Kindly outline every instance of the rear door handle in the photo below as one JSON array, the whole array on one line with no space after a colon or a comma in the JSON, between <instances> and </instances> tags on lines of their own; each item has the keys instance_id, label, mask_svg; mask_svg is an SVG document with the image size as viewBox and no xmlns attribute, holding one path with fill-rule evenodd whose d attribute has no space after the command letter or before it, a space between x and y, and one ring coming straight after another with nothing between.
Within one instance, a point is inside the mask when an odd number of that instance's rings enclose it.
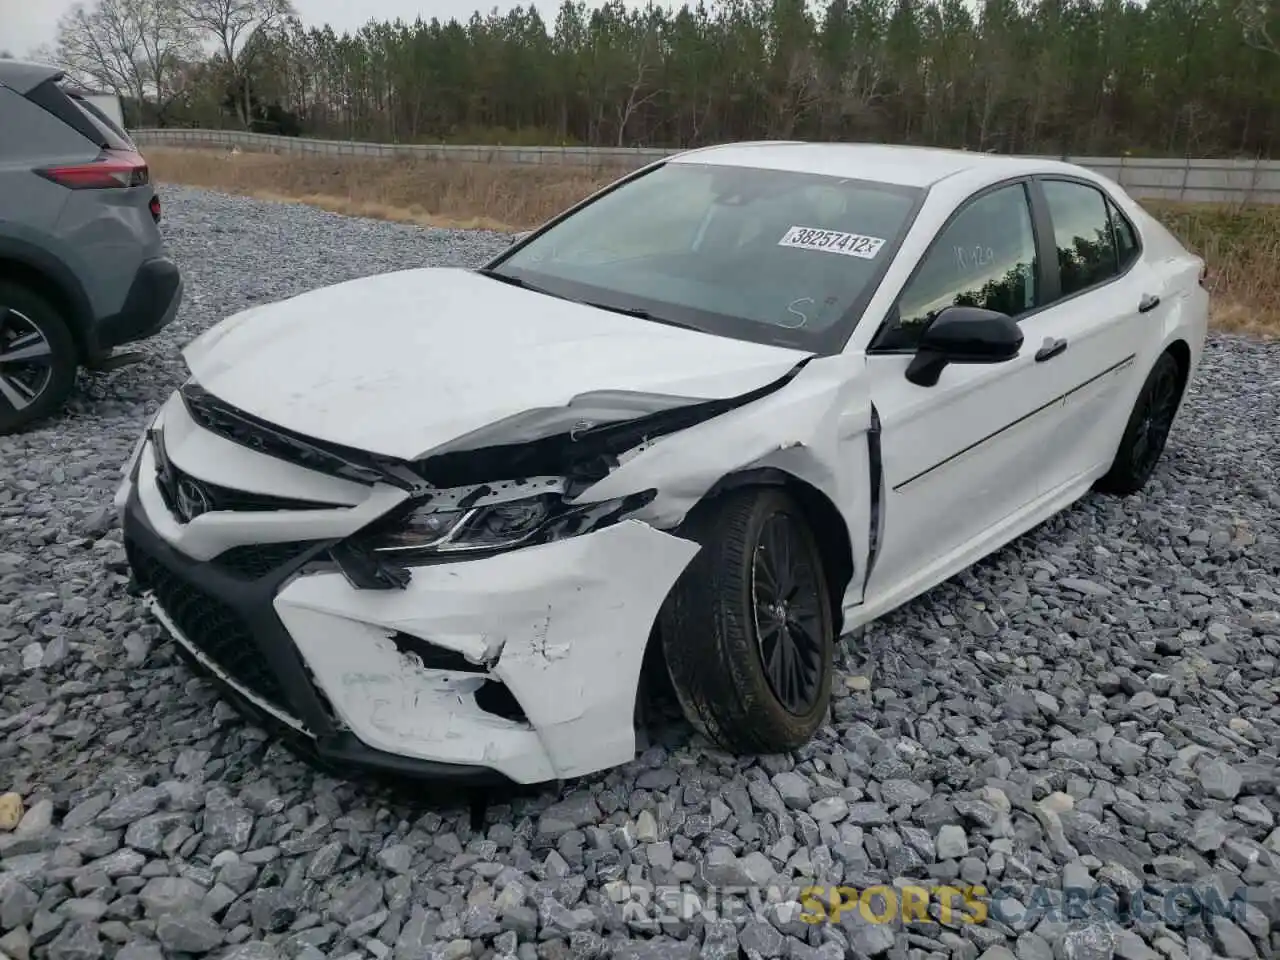
<instances>
[{"instance_id":1,"label":"rear door handle","mask_svg":"<svg viewBox=\"0 0 1280 960\"><path fill-rule=\"evenodd\" d=\"M1142 297L1138 306L1138 313L1144 313L1149 312L1157 307L1160 303L1160 297L1148 294Z\"/></svg>"},{"instance_id":2,"label":"rear door handle","mask_svg":"<svg viewBox=\"0 0 1280 960\"><path fill-rule=\"evenodd\" d=\"M1034 358L1037 363L1045 362L1063 353L1067 348L1068 344L1065 339L1046 338L1043 344L1037 351Z\"/></svg>"}]
</instances>

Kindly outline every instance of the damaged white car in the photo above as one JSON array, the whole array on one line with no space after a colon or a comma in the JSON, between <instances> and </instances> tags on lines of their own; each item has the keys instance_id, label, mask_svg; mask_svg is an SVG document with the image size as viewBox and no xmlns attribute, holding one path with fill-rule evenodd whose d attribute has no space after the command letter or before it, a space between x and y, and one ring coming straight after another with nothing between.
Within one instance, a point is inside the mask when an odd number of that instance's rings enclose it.
<instances>
[{"instance_id":1,"label":"damaged white car","mask_svg":"<svg viewBox=\"0 0 1280 960\"><path fill-rule=\"evenodd\" d=\"M519 241L483 269L414 269L331 286L232 316L185 349L191 375L141 437L117 498L136 588L190 660L214 677L237 705L329 765L533 783L588 774L632 759L642 664L661 663L691 723L727 749L747 753L791 750L809 739L828 714L836 639L954 574L1097 487L1123 495L1150 478L1203 347L1208 311L1202 264L1112 182L1066 163L913 148L774 143L725 146L685 153L632 174Z\"/></svg>"}]
</instances>

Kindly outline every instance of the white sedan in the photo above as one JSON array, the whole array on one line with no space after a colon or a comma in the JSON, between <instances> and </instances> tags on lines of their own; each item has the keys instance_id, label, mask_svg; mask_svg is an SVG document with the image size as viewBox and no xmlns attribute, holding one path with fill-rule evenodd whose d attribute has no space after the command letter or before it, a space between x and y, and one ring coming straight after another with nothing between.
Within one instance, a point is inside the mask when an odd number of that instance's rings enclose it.
<instances>
[{"instance_id":1,"label":"white sedan","mask_svg":"<svg viewBox=\"0 0 1280 960\"><path fill-rule=\"evenodd\" d=\"M789 751L806 742L828 715L836 639L941 582L1096 488L1122 496L1141 489L1154 471L1207 335L1203 264L1114 183L1069 163L904 147L770 142L686 152L631 174L523 238L482 269L414 269L342 283L233 315L184 350L191 375L141 437L117 498L136 588L190 661L217 680L232 701L327 767L534 783L585 775L632 759L646 668L665 671L691 724L726 749L746 753Z\"/></svg>"}]
</instances>

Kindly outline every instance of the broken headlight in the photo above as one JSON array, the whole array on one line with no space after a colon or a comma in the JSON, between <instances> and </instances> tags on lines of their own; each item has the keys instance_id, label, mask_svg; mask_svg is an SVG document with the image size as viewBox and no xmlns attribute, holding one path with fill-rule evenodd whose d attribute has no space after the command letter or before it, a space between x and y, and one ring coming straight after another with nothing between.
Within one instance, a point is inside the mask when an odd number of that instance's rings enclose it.
<instances>
[{"instance_id":1,"label":"broken headlight","mask_svg":"<svg viewBox=\"0 0 1280 960\"><path fill-rule=\"evenodd\" d=\"M560 500L559 495L544 495L469 509L440 510L428 505L413 510L392 529L381 533L370 545L376 552L393 554L422 552L445 553L507 549L519 546L534 537L553 515Z\"/></svg>"}]
</instances>

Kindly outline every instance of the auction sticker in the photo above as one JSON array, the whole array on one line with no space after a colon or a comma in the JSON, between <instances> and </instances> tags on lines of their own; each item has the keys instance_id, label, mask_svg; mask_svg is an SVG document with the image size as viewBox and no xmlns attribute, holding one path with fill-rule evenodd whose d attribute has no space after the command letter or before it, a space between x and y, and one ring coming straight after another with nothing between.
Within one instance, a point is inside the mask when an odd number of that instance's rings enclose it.
<instances>
[{"instance_id":1,"label":"auction sticker","mask_svg":"<svg viewBox=\"0 0 1280 960\"><path fill-rule=\"evenodd\" d=\"M792 226L779 242L780 246L829 252L866 259L871 259L876 256L885 241L881 238L843 232L796 226Z\"/></svg>"}]
</instances>

